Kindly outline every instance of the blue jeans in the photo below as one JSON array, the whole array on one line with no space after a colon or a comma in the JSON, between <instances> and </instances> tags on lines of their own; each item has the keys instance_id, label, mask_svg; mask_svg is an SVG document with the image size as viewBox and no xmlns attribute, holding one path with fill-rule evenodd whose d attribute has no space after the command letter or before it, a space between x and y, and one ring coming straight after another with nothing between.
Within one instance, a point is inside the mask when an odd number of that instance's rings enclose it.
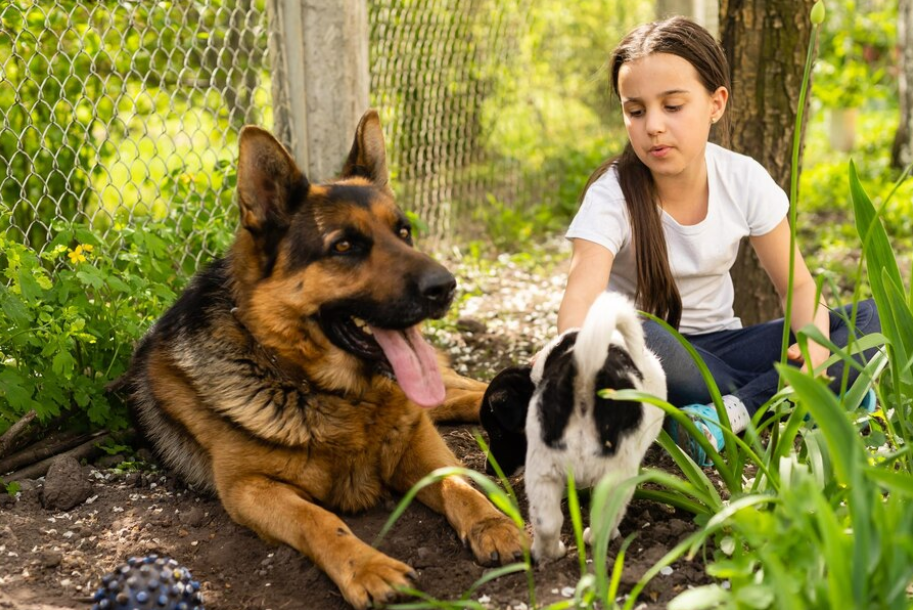
<instances>
[{"instance_id":1,"label":"blue jeans","mask_svg":"<svg viewBox=\"0 0 913 610\"><path fill-rule=\"evenodd\" d=\"M779 379L773 364L780 361L784 319L780 319L739 329L685 336L703 359L723 395L732 394L742 401L751 415L777 392ZM706 404L711 402L710 393L697 367L684 347L665 329L653 321L644 321L644 327L647 345L660 359L667 377L668 401L678 407L694 404ZM854 327L856 338L881 330L877 309L873 300L859 301ZM830 311L830 339L836 346L847 347L851 330L842 318L849 319L853 307L845 306L842 316ZM831 388L837 394L840 390L844 365L842 360L828 368L828 374L832 377ZM860 362L868 361L879 349L872 348L854 356ZM850 366L849 385L858 377L859 372ZM790 344L796 340L790 332Z\"/></svg>"}]
</instances>

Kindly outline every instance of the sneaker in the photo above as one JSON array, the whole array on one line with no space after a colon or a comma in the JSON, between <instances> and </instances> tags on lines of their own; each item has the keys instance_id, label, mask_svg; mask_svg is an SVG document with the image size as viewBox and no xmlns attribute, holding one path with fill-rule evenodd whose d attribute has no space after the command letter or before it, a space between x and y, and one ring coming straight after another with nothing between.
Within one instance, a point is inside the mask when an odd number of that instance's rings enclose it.
<instances>
[{"instance_id":1,"label":"sneaker","mask_svg":"<svg viewBox=\"0 0 913 610\"><path fill-rule=\"evenodd\" d=\"M715 449L719 452L724 445L724 439L717 412L713 405L693 404L681 408L682 412L686 413ZM701 467L708 467L713 465L707 454L698 442L691 436L689 432L674 419L670 419L667 428L672 440Z\"/></svg>"},{"instance_id":2,"label":"sneaker","mask_svg":"<svg viewBox=\"0 0 913 610\"><path fill-rule=\"evenodd\" d=\"M858 408L863 408L868 414L874 413L877 409L877 398L874 389L870 388L864 396Z\"/></svg>"}]
</instances>

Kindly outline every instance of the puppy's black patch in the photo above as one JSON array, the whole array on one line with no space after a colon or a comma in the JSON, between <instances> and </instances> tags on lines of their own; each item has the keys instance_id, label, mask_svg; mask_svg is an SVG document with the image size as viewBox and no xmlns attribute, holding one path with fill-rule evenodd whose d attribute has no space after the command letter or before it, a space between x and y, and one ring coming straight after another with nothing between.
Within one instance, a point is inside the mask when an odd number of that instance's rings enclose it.
<instances>
[{"instance_id":1,"label":"puppy's black patch","mask_svg":"<svg viewBox=\"0 0 913 610\"><path fill-rule=\"evenodd\" d=\"M555 362L564 357L575 344L578 335L578 331L571 331L566 334L552 350L548 353L544 367L545 375L555 366Z\"/></svg>"},{"instance_id":2,"label":"puppy's black patch","mask_svg":"<svg viewBox=\"0 0 913 610\"><path fill-rule=\"evenodd\" d=\"M598 391L605 389L636 389L634 382L635 377L642 382L643 375L626 351L616 345L611 345L607 357L595 380L595 396L594 417L602 448L602 455L611 456L616 452L619 442L624 436L639 427L643 416L642 403L631 401L618 401L599 397Z\"/></svg>"},{"instance_id":3,"label":"puppy's black patch","mask_svg":"<svg viewBox=\"0 0 913 610\"><path fill-rule=\"evenodd\" d=\"M490 454L505 474L510 475L516 472L525 462L527 443L525 432L525 426L528 409L535 387L530 377L531 366L507 368L498 373L489 385L483 398L480 413L481 424L488 434ZM489 461L486 466L486 471L491 475L497 474Z\"/></svg>"},{"instance_id":4,"label":"puppy's black patch","mask_svg":"<svg viewBox=\"0 0 913 610\"><path fill-rule=\"evenodd\" d=\"M576 333L571 337L567 337L549 354L541 384L543 389L538 404L538 413L541 424L541 434L543 442L548 446L555 449L566 449L563 439L565 429L575 406L574 393L574 381L577 374L577 368L573 353L570 349L572 343L576 340ZM570 338L571 344L565 345ZM563 351L558 351L563 347Z\"/></svg>"}]
</instances>

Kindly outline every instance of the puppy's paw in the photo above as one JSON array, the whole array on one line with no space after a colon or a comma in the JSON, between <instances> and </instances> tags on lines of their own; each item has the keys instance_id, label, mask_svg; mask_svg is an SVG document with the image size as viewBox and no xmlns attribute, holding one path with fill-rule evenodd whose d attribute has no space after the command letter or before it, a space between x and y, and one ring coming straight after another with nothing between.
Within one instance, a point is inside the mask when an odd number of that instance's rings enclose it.
<instances>
[{"instance_id":1,"label":"puppy's paw","mask_svg":"<svg viewBox=\"0 0 913 610\"><path fill-rule=\"evenodd\" d=\"M532 557L537 562L562 558L566 555L566 548L563 542L557 536L552 538L541 536L535 536L531 550Z\"/></svg>"},{"instance_id":2,"label":"puppy's paw","mask_svg":"<svg viewBox=\"0 0 913 610\"><path fill-rule=\"evenodd\" d=\"M592 545L593 541L593 535L590 527L586 527L583 534L583 539L586 545ZM617 527L613 529L609 540L613 540L620 536L620 532Z\"/></svg>"},{"instance_id":3,"label":"puppy's paw","mask_svg":"<svg viewBox=\"0 0 913 610\"><path fill-rule=\"evenodd\" d=\"M482 519L473 525L468 535L468 543L475 557L476 561L483 565L502 565L522 560L523 556L523 551L527 544L526 538L523 532L507 517L500 515Z\"/></svg>"},{"instance_id":4,"label":"puppy's paw","mask_svg":"<svg viewBox=\"0 0 913 610\"><path fill-rule=\"evenodd\" d=\"M346 601L358 610L363 610L370 607L379 607L396 600L400 597L399 588L413 586L417 580L417 575L412 567L373 550L359 558L351 558L348 563L351 570L338 585Z\"/></svg>"}]
</instances>

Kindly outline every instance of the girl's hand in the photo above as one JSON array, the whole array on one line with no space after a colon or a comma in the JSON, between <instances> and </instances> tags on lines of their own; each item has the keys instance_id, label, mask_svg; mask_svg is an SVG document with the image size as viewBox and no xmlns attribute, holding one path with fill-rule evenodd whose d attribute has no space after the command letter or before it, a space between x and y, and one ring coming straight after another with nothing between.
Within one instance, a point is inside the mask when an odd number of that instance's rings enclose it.
<instances>
[{"instance_id":1,"label":"girl's hand","mask_svg":"<svg viewBox=\"0 0 913 610\"><path fill-rule=\"evenodd\" d=\"M802 370L807 372L818 368L831 354L828 349L809 341L808 348L811 363L805 361L798 344L794 344L790 345L787 351L787 356L789 360L797 362L803 363ZM821 371L821 375L827 371Z\"/></svg>"}]
</instances>

